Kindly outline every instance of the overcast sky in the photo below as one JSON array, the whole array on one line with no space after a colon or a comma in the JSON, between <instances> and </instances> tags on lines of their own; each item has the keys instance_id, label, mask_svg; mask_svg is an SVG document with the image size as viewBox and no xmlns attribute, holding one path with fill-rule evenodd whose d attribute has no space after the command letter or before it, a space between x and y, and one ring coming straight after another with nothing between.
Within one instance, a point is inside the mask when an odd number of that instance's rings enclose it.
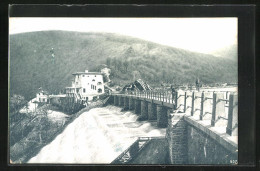
<instances>
[{"instance_id":1,"label":"overcast sky","mask_svg":"<svg viewBox=\"0 0 260 171\"><path fill-rule=\"evenodd\" d=\"M237 44L237 18L37 18L10 18L9 23L9 33L12 34L36 31L51 30L61 30L87 32L102 32L117 33L143 39L170 46L203 53L209 53L233 44Z\"/></svg>"}]
</instances>

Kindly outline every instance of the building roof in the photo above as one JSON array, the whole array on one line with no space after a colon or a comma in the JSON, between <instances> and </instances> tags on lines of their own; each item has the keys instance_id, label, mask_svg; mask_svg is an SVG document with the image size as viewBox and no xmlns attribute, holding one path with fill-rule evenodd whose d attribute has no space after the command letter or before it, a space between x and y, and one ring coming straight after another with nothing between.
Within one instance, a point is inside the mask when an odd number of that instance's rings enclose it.
<instances>
[{"instance_id":1,"label":"building roof","mask_svg":"<svg viewBox=\"0 0 260 171\"><path fill-rule=\"evenodd\" d=\"M151 88L147 83L140 79L137 80L132 83L128 83L130 84L125 85L125 87L123 87L122 91L130 90L134 91L132 90L152 90Z\"/></svg>"},{"instance_id":2,"label":"building roof","mask_svg":"<svg viewBox=\"0 0 260 171\"><path fill-rule=\"evenodd\" d=\"M66 89L73 88L77 88L75 87L65 87Z\"/></svg>"},{"instance_id":3,"label":"building roof","mask_svg":"<svg viewBox=\"0 0 260 171\"><path fill-rule=\"evenodd\" d=\"M39 93L43 93L43 95L48 95L49 93L48 92L44 90L40 90L40 91L36 93L38 94Z\"/></svg>"},{"instance_id":4,"label":"building roof","mask_svg":"<svg viewBox=\"0 0 260 171\"><path fill-rule=\"evenodd\" d=\"M73 75L84 75L82 74L87 75L102 75L102 73L98 72L77 72L72 74Z\"/></svg>"}]
</instances>

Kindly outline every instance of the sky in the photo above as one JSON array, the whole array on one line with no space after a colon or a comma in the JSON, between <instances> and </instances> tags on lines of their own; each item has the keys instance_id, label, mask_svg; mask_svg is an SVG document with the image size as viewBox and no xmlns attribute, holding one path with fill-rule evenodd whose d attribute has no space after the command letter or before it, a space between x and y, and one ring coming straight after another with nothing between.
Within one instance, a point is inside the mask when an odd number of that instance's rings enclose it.
<instances>
[{"instance_id":1,"label":"sky","mask_svg":"<svg viewBox=\"0 0 260 171\"><path fill-rule=\"evenodd\" d=\"M224 17L220 18L37 18L9 17L9 34L13 34L20 33L37 31L56 30L60 30L84 32L101 32L116 33L139 38L161 44L203 53L212 53L215 51L237 43L237 36L238 32L237 23L237 18L228 18Z\"/></svg>"}]
</instances>

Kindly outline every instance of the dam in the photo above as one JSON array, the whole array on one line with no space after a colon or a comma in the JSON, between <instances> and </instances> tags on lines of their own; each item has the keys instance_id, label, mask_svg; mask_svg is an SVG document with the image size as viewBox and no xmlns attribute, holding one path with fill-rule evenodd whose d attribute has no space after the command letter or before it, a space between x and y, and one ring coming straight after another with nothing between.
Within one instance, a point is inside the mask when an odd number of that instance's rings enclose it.
<instances>
[{"instance_id":1,"label":"dam","mask_svg":"<svg viewBox=\"0 0 260 171\"><path fill-rule=\"evenodd\" d=\"M166 128L156 128L156 122L140 121L136 121L138 116L130 111L121 111L121 108L109 105L105 107L91 109L90 111L83 113L64 129L64 131L59 135L49 144L42 148L40 152L34 157L29 160L28 163L54 163L91 164L109 164L130 146L140 137L165 137L166 132Z\"/></svg>"},{"instance_id":2,"label":"dam","mask_svg":"<svg viewBox=\"0 0 260 171\"><path fill-rule=\"evenodd\" d=\"M83 113L69 125L65 129L62 133L55 138L51 143L47 145L34 157L29 160L29 163L60 163L103 164L236 164L238 157L238 127L237 119L238 97L236 92L210 91L196 92L198 91L178 91L174 97L170 92L143 91L139 92L128 92L124 94L111 94L103 101L104 107L94 108L87 112Z\"/></svg>"}]
</instances>

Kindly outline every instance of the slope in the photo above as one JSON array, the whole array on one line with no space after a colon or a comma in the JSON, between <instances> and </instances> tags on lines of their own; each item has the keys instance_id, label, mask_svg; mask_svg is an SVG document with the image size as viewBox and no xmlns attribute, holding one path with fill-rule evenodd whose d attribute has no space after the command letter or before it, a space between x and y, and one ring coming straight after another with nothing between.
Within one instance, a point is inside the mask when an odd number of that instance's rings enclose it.
<instances>
[{"instance_id":1,"label":"slope","mask_svg":"<svg viewBox=\"0 0 260 171\"><path fill-rule=\"evenodd\" d=\"M211 55L202 54L157 44L139 39L110 33L88 33L57 31L44 31L40 32L35 32L10 35L10 89L11 94L22 94L27 99L34 97L39 87L42 87L48 91L56 93L71 84L72 74L77 71L83 71L87 69L94 71L100 69L100 64L107 64L111 71L111 78L115 85L122 85L140 77L152 85L158 85L162 82L175 83L193 83L196 77L200 77L203 83L237 82L237 67L235 62L231 60L221 58L217 58ZM53 62L51 50L54 47L55 60Z\"/></svg>"}]
</instances>

